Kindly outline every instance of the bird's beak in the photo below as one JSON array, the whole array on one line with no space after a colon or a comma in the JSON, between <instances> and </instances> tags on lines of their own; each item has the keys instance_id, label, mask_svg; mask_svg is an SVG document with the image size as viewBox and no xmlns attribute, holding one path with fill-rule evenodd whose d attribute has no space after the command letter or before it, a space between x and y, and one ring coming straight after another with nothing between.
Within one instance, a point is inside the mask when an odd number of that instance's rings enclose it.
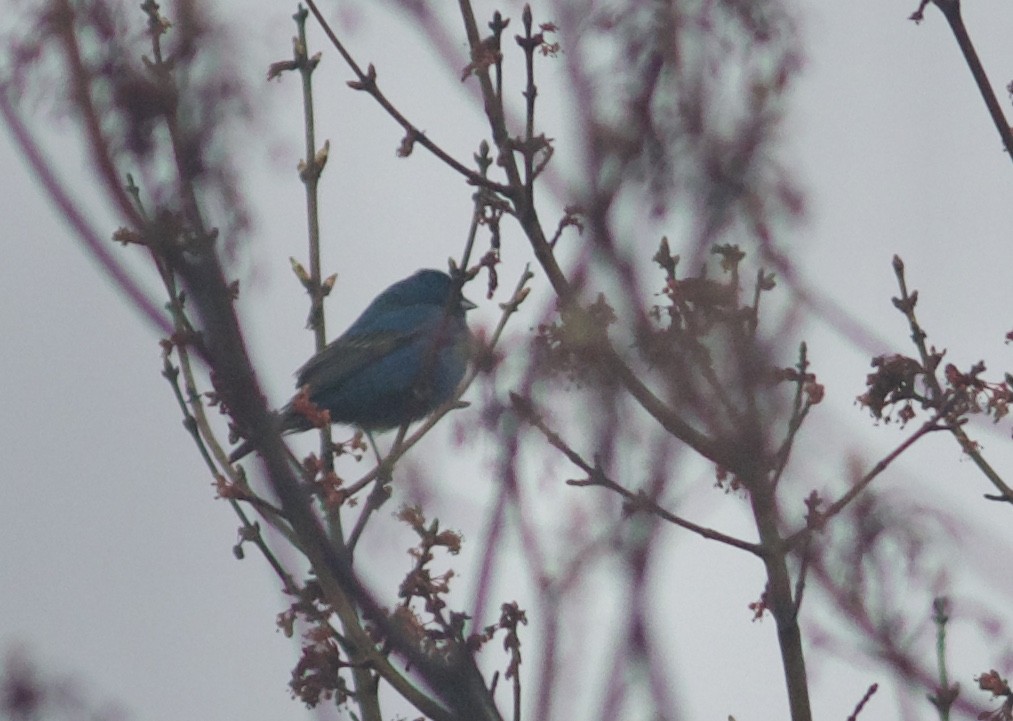
<instances>
[{"instance_id":1,"label":"bird's beak","mask_svg":"<svg viewBox=\"0 0 1013 721\"><path fill-rule=\"evenodd\" d=\"M464 311L468 311L477 308L477 305L462 295L461 298L461 306Z\"/></svg>"}]
</instances>

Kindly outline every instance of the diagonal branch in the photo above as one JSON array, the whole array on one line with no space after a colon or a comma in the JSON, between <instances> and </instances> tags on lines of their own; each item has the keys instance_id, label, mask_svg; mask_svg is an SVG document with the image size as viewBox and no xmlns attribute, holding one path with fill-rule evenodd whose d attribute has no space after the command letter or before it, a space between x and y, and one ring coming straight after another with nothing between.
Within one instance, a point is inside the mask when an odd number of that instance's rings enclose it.
<instances>
[{"instance_id":1,"label":"diagonal branch","mask_svg":"<svg viewBox=\"0 0 1013 721\"><path fill-rule=\"evenodd\" d=\"M357 81L350 83L351 87L369 93L376 101L405 131L407 139L412 143L417 142L450 167L466 178L473 185L483 187L508 197L511 193L511 188L491 181L472 170L456 159L434 142L404 116L386 97L379 89L376 80L376 71L372 65L364 72L341 42L313 0L306 0L307 5L328 38L357 77Z\"/></svg>"},{"instance_id":2,"label":"diagonal branch","mask_svg":"<svg viewBox=\"0 0 1013 721\"><path fill-rule=\"evenodd\" d=\"M825 512L819 514L819 525L823 524L828 520L842 511L877 477L883 472L901 455L916 442L930 432L944 430L945 426L939 424L948 409L944 409L938 412L890 453L879 461L856 483L836 501L829 506ZM793 533L783 541L787 548L793 547L810 536L813 531L817 529L817 525L812 523L810 525Z\"/></svg>"},{"instance_id":3,"label":"diagonal branch","mask_svg":"<svg viewBox=\"0 0 1013 721\"><path fill-rule=\"evenodd\" d=\"M515 393L511 393L512 406L522 417L542 434L550 444L557 449L588 476L586 480L567 480L568 485L580 487L591 486L600 486L616 492L627 500L632 510L645 510L671 523L711 540L718 541L753 554L759 557L763 557L763 550L760 546L689 521L666 510L642 492L634 493L606 476L603 470L597 462L593 466L589 463L569 445L538 416L530 402Z\"/></svg>"},{"instance_id":4,"label":"diagonal branch","mask_svg":"<svg viewBox=\"0 0 1013 721\"><path fill-rule=\"evenodd\" d=\"M123 265L117 261L106 247L106 243L85 217L80 207L69 194L66 186L56 176L51 163L44 157L42 151L13 105L6 86L0 89L0 112L14 141L52 203L58 208L60 214L68 223L91 255L148 321L163 334L171 336L172 328L163 311L150 300L147 294L129 274Z\"/></svg>"},{"instance_id":5,"label":"diagonal branch","mask_svg":"<svg viewBox=\"0 0 1013 721\"><path fill-rule=\"evenodd\" d=\"M931 0L942 12L948 22L969 68L992 120L995 125L1008 155L1013 161L1013 133L993 90L986 73L968 33L962 18L959 0Z\"/></svg>"}]
</instances>

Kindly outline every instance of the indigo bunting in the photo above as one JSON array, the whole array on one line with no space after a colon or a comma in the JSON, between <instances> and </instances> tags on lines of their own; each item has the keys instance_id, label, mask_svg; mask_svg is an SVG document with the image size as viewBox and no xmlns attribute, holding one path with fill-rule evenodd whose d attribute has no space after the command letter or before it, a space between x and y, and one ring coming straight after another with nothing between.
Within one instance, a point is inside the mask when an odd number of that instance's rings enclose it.
<instances>
[{"instance_id":1,"label":"indigo bunting","mask_svg":"<svg viewBox=\"0 0 1013 721\"><path fill-rule=\"evenodd\" d=\"M386 430L422 418L450 398L464 375L470 355L471 336L465 321L465 311L477 307L463 296L448 274L435 270L424 269L384 290L343 334L306 362L297 372L296 388L305 389L309 400L320 409L329 411L331 422L358 426L365 430ZM295 410L293 400L280 411L282 432L290 433L308 430L314 426L306 416ZM244 441L230 455L230 461L235 461L254 450L250 441Z\"/></svg>"}]
</instances>

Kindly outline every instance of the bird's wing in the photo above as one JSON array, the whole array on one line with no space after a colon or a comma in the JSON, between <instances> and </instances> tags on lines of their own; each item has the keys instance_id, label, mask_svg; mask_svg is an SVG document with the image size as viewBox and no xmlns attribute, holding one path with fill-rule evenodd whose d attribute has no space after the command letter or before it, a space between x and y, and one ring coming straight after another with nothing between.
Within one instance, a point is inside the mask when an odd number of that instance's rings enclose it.
<instances>
[{"instance_id":1,"label":"bird's wing","mask_svg":"<svg viewBox=\"0 0 1013 721\"><path fill-rule=\"evenodd\" d=\"M369 333L361 333L353 335L345 334L332 342L305 363L297 372L297 389L309 384L314 389L336 386L344 381L348 376L417 339L422 334L418 328L410 331L385 330Z\"/></svg>"}]
</instances>

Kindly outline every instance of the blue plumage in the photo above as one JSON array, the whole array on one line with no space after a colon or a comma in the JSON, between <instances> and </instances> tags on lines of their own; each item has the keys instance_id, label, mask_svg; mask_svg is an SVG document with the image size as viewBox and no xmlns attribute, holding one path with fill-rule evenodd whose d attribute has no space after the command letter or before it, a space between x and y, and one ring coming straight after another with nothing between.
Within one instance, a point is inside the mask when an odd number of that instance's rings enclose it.
<instances>
[{"instance_id":1,"label":"blue plumage","mask_svg":"<svg viewBox=\"0 0 1013 721\"><path fill-rule=\"evenodd\" d=\"M306 388L310 400L318 407L329 411L332 422L357 426L367 430L390 429L424 417L451 397L467 369L471 340L464 313L475 306L460 294L450 276L437 270L420 270L413 275L390 286L374 299L347 331L306 362L297 372L297 388ZM312 425L304 416L294 410L290 402L281 412L283 432L307 431ZM236 461L253 449L247 441L233 451L229 460Z\"/></svg>"}]
</instances>

